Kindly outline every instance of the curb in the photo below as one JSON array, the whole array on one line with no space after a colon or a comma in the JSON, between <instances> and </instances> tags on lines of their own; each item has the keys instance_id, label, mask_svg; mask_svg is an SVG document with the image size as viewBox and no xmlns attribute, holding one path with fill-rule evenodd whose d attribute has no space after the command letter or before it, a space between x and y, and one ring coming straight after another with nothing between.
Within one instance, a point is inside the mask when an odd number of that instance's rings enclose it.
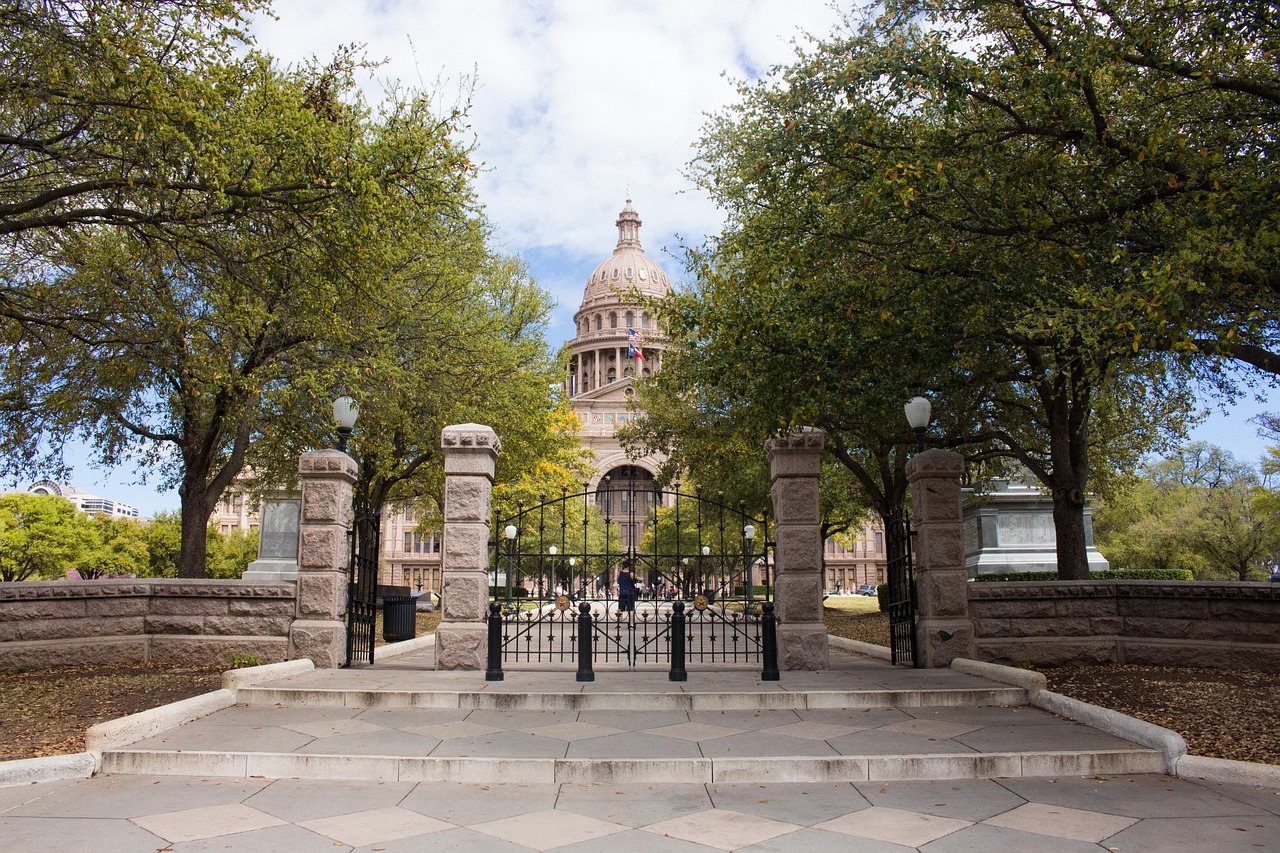
<instances>
[{"instance_id":1,"label":"curb","mask_svg":"<svg viewBox=\"0 0 1280 853\"><path fill-rule=\"evenodd\" d=\"M375 647L375 661L383 659L396 657L420 651L424 649L434 647L435 643L435 633L425 636L399 642Z\"/></svg>"},{"instance_id":2,"label":"curb","mask_svg":"<svg viewBox=\"0 0 1280 853\"><path fill-rule=\"evenodd\" d=\"M1224 759L1193 755L1186 755L1177 762L1176 775L1181 777L1206 781L1267 787L1273 789L1280 789L1280 766L1275 765Z\"/></svg>"},{"instance_id":3,"label":"curb","mask_svg":"<svg viewBox=\"0 0 1280 853\"><path fill-rule=\"evenodd\" d=\"M986 662L961 658L951 661L950 667L954 670L1023 688L1027 691L1029 702L1033 702L1035 695L1047 688L1047 679L1043 674L1036 671L1012 667Z\"/></svg>"},{"instance_id":4,"label":"curb","mask_svg":"<svg viewBox=\"0 0 1280 853\"><path fill-rule=\"evenodd\" d=\"M828 634L828 641L829 646L875 658L888 661L892 659L892 653L888 647L839 637Z\"/></svg>"},{"instance_id":5,"label":"curb","mask_svg":"<svg viewBox=\"0 0 1280 853\"><path fill-rule=\"evenodd\" d=\"M221 689L152 709L94 725L88 728L85 736L86 752L100 756L102 751L138 741L236 704L236 695L232 690Z\"/></svg>"},{"instance_id":6,"label":"curb","mask_svg":"<svg viewBox=\"0 0 1280 853\"><path fill-rule=\"evenodd\" d=\"M295 660L235 669L225 671L222 676L222 689L235 693L241 688L311 672L316 668L312 660L304 658Z\"/></svg>"},{"instance_id":7,"label":"curb","mask_svg":"<svg viewBox=\"0 0 1280 853\"><path fill-rule=\"evenodd\" d=\"M1081 701L1047 690L1047 678L1040 672L962 658L951 661L951 667L963 672L1022 687L1027 690L1029 704L1119 737L1159 751L1164 755L1167 775L1178 775L1179 762L1188 755L1185 739L1176 732L1113 710Z\"/></svg>"},{"instance_id":8,"label":"curb","mask_svg":"<svg viewBox=\"0 0 1280 853\"><path fill-rule=\"evenodd\" d=\"M95 756L87 752L28 759L19 759L0 762L0 788L73 779L87 779L94 775L98 766Z\"/></svg>"}]
</instances>

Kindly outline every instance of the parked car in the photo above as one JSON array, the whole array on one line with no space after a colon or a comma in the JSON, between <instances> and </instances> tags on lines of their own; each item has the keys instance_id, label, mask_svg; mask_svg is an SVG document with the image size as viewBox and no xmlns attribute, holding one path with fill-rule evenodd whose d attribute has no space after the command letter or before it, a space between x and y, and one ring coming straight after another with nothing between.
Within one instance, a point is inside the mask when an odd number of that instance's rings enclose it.
<instances>
[{"instance_id":1,"label":"parked car","mask_svg":"<svg viewBox=\"0 0 1280 853\"><path fill-rule=\"evenodd\" d=\"M877 596L877 585L873 584L862 584L856 589L856 595L873 596Z\"/></svg>"}]
</instances>

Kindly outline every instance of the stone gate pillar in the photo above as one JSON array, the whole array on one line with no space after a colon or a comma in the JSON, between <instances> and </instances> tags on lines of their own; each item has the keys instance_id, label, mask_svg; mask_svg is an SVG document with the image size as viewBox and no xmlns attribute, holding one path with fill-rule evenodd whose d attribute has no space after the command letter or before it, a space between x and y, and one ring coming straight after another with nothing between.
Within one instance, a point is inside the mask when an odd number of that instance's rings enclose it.
<instances>
[{"instance_id":1,"label":"stone gate pillar","mask_svg":"<svg viewBox=\"0 0 1280 853\"><path fill-rule=\"evenodd\" d=\"M778 633L779 668L786 670L818 670L828 668L829 646L822 611L823 578L821 521L819 499L819 477L825 437L821 431L807 430L767 441L765 448L770 467L776 535L776 611L779 618Z\"/></svg>"},{"instance_id":2,"label":"stone gate pillar","mask_svg":"<svg viewBox=\"0 0 1280 853\"><path fill-rule=\"evenodd\" d=\"M916 641L920 664L924 667L947 667L954 658L972 658L974 649L973 631L968 616L968 583L964 565L965 556L960 487L964 466L963 457L956 453L934 448L917 455L907 463L906 472L912 494L913 516L912 522L916 535L913 553L917 603Z\"/></svg>"},{"instance_id":3,"label":"stone gate pillar","mask_svg":"<svg viewBox=\"0 0 1280 853\"><path fill-rule=\"evenodd\" d=\"M346 664L346 628L343 619L347 609L347 581L350 558L348 531L351 522L353 486L357 477L357 464L346 453L330 449L303 453L298 461L301 490L296 611L289 638L289 658L311 658L318 668L333 668Z\"/></svg>"},{"instance_id":4,"label":"stone gate pillar","mask_svg":"<svg viewBox=\"0 0 1280 853\"><path fill-rule=\"evenodd\" d=\"M444 454L445 484L442 568L442 621L436 632L436 669L484 669L486 665L486 626L484 621L489 600L489 551L492 490L496 459L502 446L492 428L475 423L444 427L441 444Z\"/></svg>"}]
</instances>

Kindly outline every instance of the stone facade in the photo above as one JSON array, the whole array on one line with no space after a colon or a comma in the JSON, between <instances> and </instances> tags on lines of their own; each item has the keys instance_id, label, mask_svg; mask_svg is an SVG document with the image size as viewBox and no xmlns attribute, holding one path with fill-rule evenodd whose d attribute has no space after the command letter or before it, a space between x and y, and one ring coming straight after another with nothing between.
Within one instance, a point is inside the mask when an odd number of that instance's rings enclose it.
<instances>
[{"instance_id":1,"label":"stone facade","mask_svg":"<svg viewBox=\"0 0 1280 853\"><path fill-rule=\"evenodd\" d=\"M823 547L820 522L819 479L825 436L821 431L809 430L769 440L764 448L770 465L775 523L776 612L779 620L778 631L779 668L785 670L817 670L827 668L829 660L827 633L822 615Z\"/></svg>"},{"instance_id":2,"label":"stone facade","mask_svg":"<svg viewBox=\"0 0 1280 853\"><path fill-rule=\"evenodd\" d=\"M484 619L488 611L489 572L490 504L496 461L501 449L500 440L491 428L474 423L446 427L442 432L441 446L444 452L445 480L442 621L436 632L436 669L482 670L486 663L487 636Z\"/></svg>"},{"instance_id":3,"label":"stone facade","mask_svg":"<svg viewBox=\"0 0 1280 853\"><path fill-rule=\"evenodd\" d=\"M993 662L1050 666L1115 662L1136 664L1251 669L1280 673L1280 584L1220 582L1102 581L1088 582L970 583L967 608L974 628L977 658Z\"/></svg>"},{"instance_id":4,"label":"stone facade","mask_svg":"<svg viewBox=\"0 0 1280 853\"><path fill-rule=\"evenodd\" d=\"M301 516L299 540L296 618L290 632L289 658L311 658L318 668L332 668L346 664L346 627L343 619L347 608L347 590L350 555L348 533L352 520L352 496L357 474L356 463L346 453L336 450L320 450L302 454L299 460L299 477L301 484Z\"/></svg>"},{"instance_id":5,"label":"stone facade","mask_svg":"<svg viewBox=\"0 0 1280 853\"><path fill-rule=\"evenodd\" d=\"M914 566L917 601L916 644L920 665L929 668L948 666L953 659L972 657L973 639L966 606L968 585L965 572L960 487L965 464L960 454L933 448L919 454L908 462L906 474L911 485L913 524L915 531Z\"/></svg>"},{"instance_id":6,"label":"stone facade","mask_svg":"<svg viewBox=\"0 0 1280 853\"><path fill-rule=\"evenodd\" d=\"M118 580L0 583L0 671L74 664L97 665L132 662L186 666L231 665L231 655L252 656L267 664L289 657L289 637L295 611L295 585L287 582L249 583L234 581L157 579L151 580L124 579Z\"/></svg>"}]
</instances>

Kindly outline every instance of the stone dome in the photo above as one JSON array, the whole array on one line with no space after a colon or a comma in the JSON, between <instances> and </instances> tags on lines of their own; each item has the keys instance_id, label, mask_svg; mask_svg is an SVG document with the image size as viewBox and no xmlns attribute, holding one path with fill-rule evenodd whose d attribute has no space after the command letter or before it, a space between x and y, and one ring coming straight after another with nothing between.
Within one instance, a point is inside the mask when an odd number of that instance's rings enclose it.
<instances>
[{"instance_id":1,"label":"stone dome","mask_svg":"<svg viewBox=\"0 0 1280 853\"><path fill-rule=\"evenodd\" d=\"M634 291L646 297L662 298L670 294L672 288L669 278L659 265L647 256L641 246L638 234L642 222L632 205L631 199L627 199L626 204L616 223L619 233L618 242L612 256L599 264L586 282L581 310L607 303L618 303Z\"/></svg>"}]
</instances>

